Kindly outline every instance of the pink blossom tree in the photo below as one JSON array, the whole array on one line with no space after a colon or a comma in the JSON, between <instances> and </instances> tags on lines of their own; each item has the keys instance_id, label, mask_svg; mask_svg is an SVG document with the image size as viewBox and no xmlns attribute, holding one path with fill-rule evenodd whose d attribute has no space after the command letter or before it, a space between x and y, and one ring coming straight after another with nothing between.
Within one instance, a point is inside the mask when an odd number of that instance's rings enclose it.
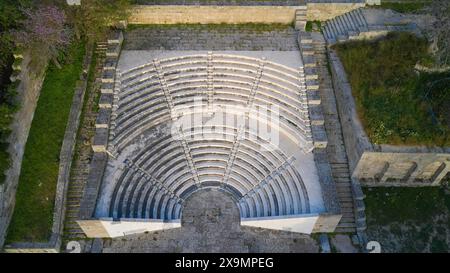
<instances>
[{"instance_id":1,"label":"pink blossom tree","mask_svg":"<svg viewBox=\"0 0 450 273\"><path fill-rule=\"evenodd\" d=\"M69 29L66 25L66 16L64 11L55 6L50 5L48 6L41 6L35 9L27 9L23 11L27 18L22 23L23 27L18 31L13 32L13 36L15 41L18 45L31 50L34 60L45 62L52 60L59 68L58 55L70 42L70 33Z\"/></svg>"}]
</instances>

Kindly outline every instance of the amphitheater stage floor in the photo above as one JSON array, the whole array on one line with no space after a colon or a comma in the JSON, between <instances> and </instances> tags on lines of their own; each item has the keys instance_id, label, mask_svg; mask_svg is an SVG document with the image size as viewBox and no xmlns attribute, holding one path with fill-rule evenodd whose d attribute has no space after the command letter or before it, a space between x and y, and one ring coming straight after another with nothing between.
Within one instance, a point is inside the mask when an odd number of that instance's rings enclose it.
<instances>
[{"instance_id":1,"label":"amphitheater stage floor","mask_svg":"<svg viewBox=\"0 0 450 273\"><path fill-rule=\"evenodd\" d=\"M199 192L191 196L187 201L182 219L183 226L179 228L143 234L132 235L103 241L103 253L213 253L223 252L250 253L278 252L283 253L289 252L298 253L319 253L319 246L316 240L307 235L292 232L241 226L239 224L239 212L233 200L226 194L213 190Z\"/></svg>"}]
</instances>

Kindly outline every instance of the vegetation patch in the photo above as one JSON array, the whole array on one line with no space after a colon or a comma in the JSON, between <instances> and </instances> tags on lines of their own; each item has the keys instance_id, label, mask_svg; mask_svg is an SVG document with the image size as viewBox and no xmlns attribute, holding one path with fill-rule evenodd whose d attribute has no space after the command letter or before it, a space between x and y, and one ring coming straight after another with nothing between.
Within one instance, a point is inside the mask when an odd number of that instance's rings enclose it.
<instances>
[{"instance_id":1,"label":"vegetation patch","mask_svg":"<svg viewBox=\"0 0 450 273\"><path fill-rule=\"evenodd\" d=\"M354 41L336 45L335 48L346 70L355 100L358 114L371 141L376 144L415 145L422 144L426 145L449 146L450 142L449 132L450 118L449 114L450 98L450 72L433 74L415 71L416 63L427 64L432 62L428 52L428 44L425 40L408 33L390 33L387 37L374 41Z\"/></svg>"},{"instance_id":2,"label":"vegetation patch","mask_svg":"<svg viewBox=\"0 0 450 273\"><path fill-rule=\"evenodd\" d=\"M401 13L414 13L423 9L427 4L426 2L422 2L404 3L387 3L382 1L381 5L377 5L373 7L386 9L390 9Z\"/></svg>"},{"instance_id":3,"label":"vegetation patch","mask_svg":"<svg viewBox=\"0 0 450 273\"><path fill-rule=\"evenodd\" d=\"M449 192L442 188L370 188L364 189L366 196L365 202L366 208L367 225L368 225L367 231L368 239L380 242L382 248L382 252L449 252L448 248L450 235L450 196Z\"/></svg>"},{"instance_id":4,"label":"vegetation patch","mask_svg":"<svg viewBox=\"0 0 450 273\"><path fill-rule=\"evenodd\" d=\"M82 65L85 52L85 42L75 41L70 47L64 57L62 68L58 69L54 64L49 65L35 112L25 150L16 198L16 203L13 216L8 230L7 243L18 242L40 242L48 240L51 232L59 164L59 157L75 88L82 71Z\"/></svg>"},{"instance_id":5,"label":"vegetation patch","mask_svg":"<svg viewBox=\"0 0 450 273\"><path fill-rule=\"evenodd\" d=\"M314 25L316 26L318 31L321 31L322 26L321 21L317 21L317 20L315 21L307 21L305 28L305 31L310 32L314 31Z\"/></svg>"}]
</instances>

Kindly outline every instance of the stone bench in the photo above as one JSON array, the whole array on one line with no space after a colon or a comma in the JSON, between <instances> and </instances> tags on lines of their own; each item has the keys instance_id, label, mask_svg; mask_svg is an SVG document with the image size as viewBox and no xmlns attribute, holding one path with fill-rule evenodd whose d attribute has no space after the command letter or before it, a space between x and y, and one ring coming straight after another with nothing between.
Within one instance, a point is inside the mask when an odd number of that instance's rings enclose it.
<instances>
[{"instance_id":1,"label":"stone bench","mask_svg":"<svg viewBox=\"0 0 450 273\"><path fill-rule=\"evenodd\" d=\"M120 134L116 133L112 141L114 146L115 146L119 152L137 137L141 134L146 130L156 126L163 123L171 120L171 117L168 111L162 113L153 119L149 122L146 122L144 125L140 124L134 124L129 127L128 133Z\"/></svg>"},{"instance_id":2,"label":"stone bench","mask_svg":"<svg viewBox=\"0 0 450 273\"><path fill-rule=\"evenodd\" d=\"M131 113L140 112L143 106L145 108L146 105L152 105L157 102L161 100L165 101L164 93L159 90L155 90L153 91L149 91L148 95L137 96L129 98L126 100L120 100L118 104L119 106L117 110L116 111L117 116L124 116L129 114L127 113Z\"/></svg>"}]
</instances>

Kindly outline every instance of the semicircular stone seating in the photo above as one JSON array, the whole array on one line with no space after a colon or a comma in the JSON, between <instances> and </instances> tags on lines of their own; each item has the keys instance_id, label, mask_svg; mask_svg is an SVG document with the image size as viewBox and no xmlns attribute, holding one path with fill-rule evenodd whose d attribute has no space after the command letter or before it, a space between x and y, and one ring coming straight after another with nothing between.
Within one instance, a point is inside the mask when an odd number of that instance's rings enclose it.
<instances>
[{"instance_id":1,"label":"semicircular stone seating","mask_svg":"<svg viewBox=\"0 0 450 273\"><path fill-rule=\"evenodd\" d=\"M118 74L120 87L115 89L116 102L111 119L109 150L120 158L125 158L117 172L116 179L109 206L109 217L121 218L180 219L184 200L193 192L209 187L218 187L232 194L238 205L243 218L296 215L310 213L310 204L307 189L301 175L293 163L296 159L292 152L283 148L252 129L252 122L256 120L280 134L280 140L290 142L305 153L311 150L312 140L304 78L298 70L262 59L233 55L207 53L196 55L182 56L150 61L146 64ZM142 141L144 136L145 144L135 151L122 155L133 142ZM242 123L223 121L229 116L242 119ZM146 132L152 131L157 132L146 138Z\"/></svg>"}]
</instances>

